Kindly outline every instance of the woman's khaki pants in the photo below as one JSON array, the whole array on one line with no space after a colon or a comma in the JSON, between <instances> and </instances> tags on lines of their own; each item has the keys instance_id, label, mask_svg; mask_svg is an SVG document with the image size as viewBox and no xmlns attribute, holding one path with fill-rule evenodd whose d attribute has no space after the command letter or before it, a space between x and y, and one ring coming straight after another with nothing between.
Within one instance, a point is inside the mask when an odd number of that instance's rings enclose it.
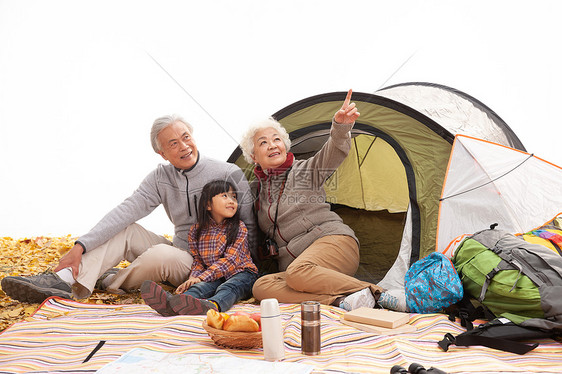
<instances>
[{"instance_id":1,"label":"woman's khaki pants","mask_svg":"<svg viewBox=\"0 0 562 374\"><path fill-rule=\"evenodd\" d=\"M254 283L253 294L256 299L261 300L268 298L276 298L279 302L290 303L300 303L304 301L316 301L329 306L338 298L369 287L377 300L382 288L373 284L353 278L359 264L359 250L357 242L351 237L342 235L333 235L319 238L314 242L290 264L286 271L267 275L260 278Z\"/></svg>"}]
</instances>

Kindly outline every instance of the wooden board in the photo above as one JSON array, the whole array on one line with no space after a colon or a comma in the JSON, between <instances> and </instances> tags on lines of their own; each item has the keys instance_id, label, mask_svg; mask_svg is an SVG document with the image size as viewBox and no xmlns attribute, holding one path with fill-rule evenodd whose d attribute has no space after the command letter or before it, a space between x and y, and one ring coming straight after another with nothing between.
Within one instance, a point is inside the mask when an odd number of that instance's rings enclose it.
<instances>
[{"instance_id":1,"label":"wooden board","mask_svg":"<svg viewBox=\"0 0 562 374\"><path fill-rule=\"evenodd\" d=\"M346 320L342 316L339 321L344 324L358 329L367 332L373 333L379 335L392 335L404 333L412 333L417 331L416 327L408 324L403 325L399 327L391 329L372 325L355 322L350 321Z\"/></svg>"},{"instance_id":2,"label":"wooden board","mask_svg":"<svg viewBox=\"0 0 562 374\"><path fill-rule=\"evenodd\" d=\"M377 309L365 307L363 307L347 312L343 316L344 319L349 321L363 323L388 328L396 328L409 322L410 315L407 313L397 312L384 309Z\"/></svg>"}]
</instances>

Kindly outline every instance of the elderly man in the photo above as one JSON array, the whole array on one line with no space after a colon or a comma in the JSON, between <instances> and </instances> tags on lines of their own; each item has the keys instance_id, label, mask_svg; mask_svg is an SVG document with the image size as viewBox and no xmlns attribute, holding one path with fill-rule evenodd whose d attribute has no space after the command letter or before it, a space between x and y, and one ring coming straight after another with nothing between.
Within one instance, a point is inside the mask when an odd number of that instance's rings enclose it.
<instances>
[{"instance_id":1,"label":"elderly man","mask_svg":"<svg viewBox=\"0 0 562 374\"><path fill-rule=\"evenodd\" d=\"M87 233L79 238L67 254L63 256L54 271L28 277L20 276L5 277L1 283L3 291L12 298L24 302L39 303L51 296L84 298L90 296L95 286L115 293L138 289L144 280L169 283L176 287L188 279L193 259L189 253L187 239L190 226L196 222L198 200L203 186L211 180L220 179L230 180L237 188L242 218L248 229L250 248L255 259L255 248L256 226L252 211L252 200L248 184L241 170L235 165L207 158L200 154L192 136L194 128L179 116L164 116L155 120L151 130L152 148L169 163L160 165L148 175L132 195L112 210ZM150 213L162 203L176 229L172 244L166 238L148 231L135 222ZM118 271L112 268L124 259L132 263L126 268Z\"/></svg>"}]
</instances>

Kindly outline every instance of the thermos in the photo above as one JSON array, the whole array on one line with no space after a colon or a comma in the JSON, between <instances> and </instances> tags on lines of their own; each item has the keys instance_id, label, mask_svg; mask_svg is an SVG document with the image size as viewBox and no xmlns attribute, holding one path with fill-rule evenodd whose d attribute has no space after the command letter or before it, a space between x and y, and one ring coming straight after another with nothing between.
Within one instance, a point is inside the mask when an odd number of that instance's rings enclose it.
<instances>
[{"instance_id":1,"label":"thermos","mask_svg":"<svg viewBox=\"0 0 562 374\"><path fill-rule=\"evenodd\" d=\"M264 357L266 361L278 361L284 359L285 354L283 332L280 312L277 299L272 298L262 300L260 304L261 314L261 323Z\"/></svg>"},{"instance_id":2,"label":"thermos","mask_svg":"<svg viewBox=\"0 0 562 374\"><path fill-rule=\"evenodd\" d=\"M301 304L301 350L304 355L318 355L320 352L321 343L320 328L320 303L315 301L306 301Z\"/></svg>"}]
</instances>

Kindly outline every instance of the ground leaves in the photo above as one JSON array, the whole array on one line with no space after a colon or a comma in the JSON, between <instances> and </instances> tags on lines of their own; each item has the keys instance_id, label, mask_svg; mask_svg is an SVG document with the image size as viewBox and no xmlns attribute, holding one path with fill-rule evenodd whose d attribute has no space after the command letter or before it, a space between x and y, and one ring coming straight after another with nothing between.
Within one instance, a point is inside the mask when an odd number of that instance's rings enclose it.
<instances>
[{"instance_id":1,"label":"ground leaves","mask_svg":"<svg viewBox=\"0 0 562 374\"><path fill-rule=\"evenodd\" d=\"M19 239L13 239L9 237L0 238L0 280L6 276L34 275L53 268L58 264L59 258L72 247L76 239L69 235L61 237L38 237ZM0 332L16 322L26 320L38 309L39 304L22 303L11 299L0 289ZM119 295L95 291L88 299L78 300L82 302L100 304L124 304L143 303L142 299L138 293L131 293L123 295ZM126 267L129 263L123 262L118 267Z\"/></svg>"}]
</instances>

